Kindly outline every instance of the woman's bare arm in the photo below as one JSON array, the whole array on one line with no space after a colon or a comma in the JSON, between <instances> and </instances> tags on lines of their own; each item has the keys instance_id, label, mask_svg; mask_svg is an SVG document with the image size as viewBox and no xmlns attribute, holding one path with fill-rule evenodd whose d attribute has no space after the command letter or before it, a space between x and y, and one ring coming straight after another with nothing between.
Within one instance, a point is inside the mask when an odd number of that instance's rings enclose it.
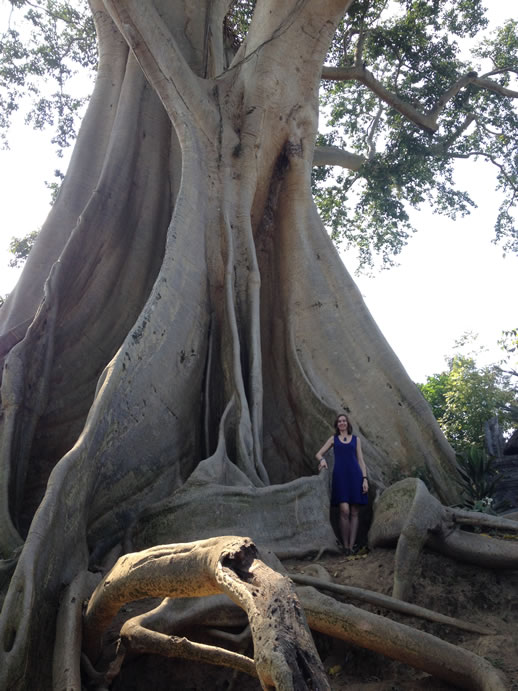
<instances>
[{"instance_id":1,"label":"woman's bare arm","mask_svg":"<svg viewBox=\"0 0 518 691\"><path fill-rule=\"evenodd\" d=\"M359 437L357 437L357 444L356 449L358 461L361 469L363 478L362 483L362 489L365 494L368 490L368 484L367 471L365 463L363 458L363 454L361 445L361 441Z\"/></svg>"},{"instance_id":2,"label":"woman's bare arm","mask_svg":"<svg viewBox=\"0 0 518 691\"><path fill-rule=\"evenodd\" d=\"M327 463L323 456L329 450L333 444L334 438L335 437L331 436L316 454L316 457L319 462L318 469L319 471L325 468L327 469L328 467Z\"/></svg>"}]
</instances>

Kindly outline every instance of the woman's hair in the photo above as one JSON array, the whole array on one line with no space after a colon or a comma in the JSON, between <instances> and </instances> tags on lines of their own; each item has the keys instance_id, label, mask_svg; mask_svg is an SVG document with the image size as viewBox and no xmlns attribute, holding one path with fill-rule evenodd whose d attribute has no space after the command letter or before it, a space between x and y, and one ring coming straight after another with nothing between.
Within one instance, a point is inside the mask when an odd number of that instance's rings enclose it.
<instances>
[{"instance_id":1,"label":"woman's hair","mask_svg":"<svg viewBox=\"0 0 518 691\"><path fill-rule=\"evenodd\" d=\"M335 430L335 435L339 435L338 425L338 421L340 417L345 417L347 421L347 432L348 434L352 434L352 425L347 414L343 413L339 413L336 417L334 424Z\"/></svg>"}]
</instances>

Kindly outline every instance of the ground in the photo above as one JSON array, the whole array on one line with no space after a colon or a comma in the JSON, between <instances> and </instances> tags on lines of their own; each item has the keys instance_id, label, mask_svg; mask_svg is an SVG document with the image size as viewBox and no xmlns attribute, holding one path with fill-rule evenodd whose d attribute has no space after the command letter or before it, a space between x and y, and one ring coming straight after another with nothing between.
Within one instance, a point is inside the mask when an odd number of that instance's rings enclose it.
<instances>
[{"instance_id":1,"label":"ground","mask_svg":"<svg viewBox=\"0 0 518 691\"><path fill-rule=\"evenodd\" d=\"M487 658L507 675L510 691L518 691L518 631L516 624L518 613L518 571L498 572L458 563L426 550L421 556L415 579L412 602L457 618L491 627L496 634L483 636L381 610L361 603L349 602L441 637ZM375 653L316 634L315 640L334 691L452 691L456 688L437 679ZM147 656L129 662L112 688L116 691L135 691L152 686L155 691L169 690L171 677L175 678L175 689L194 691L209 689L213 691L256 691L260 689L258 682L242 675L194 663L160 659ZM395 550L391 549L377 549L352 557L324 555L318 561L331 575L334 582L390 594ZM313 562L309 560L290 560L284 563L289 571L311 575ZM239 648L240 652L252 655L250 648Z\"/></svg>"},{"instance_id":2,"label":"ground","mask_svg":"<svg viewBox=\"0 0 518 691\"><path fill-rule=\"evenodd\" d=\"M403 616L349 600L349 602L436 635L485 657L495 666L503 670L508 678L510 691L518 691L518 631L516 625L518 613L518 571L498 572L458 563L426 550L421 556L415 579L412 601L417 604L453 617L488 626L496 631L495 635L480 636L437 624ZM456 688L399 663L391 661L378 654L337 642L327 652L319 650L331 680L331 688L336 691L399 691L408 690L449 691ZM329 571L335 582L365 588L390 595L395 549L378 549L353 557L324 557L318 562ZM310 562L291 562L285 565L290 571L305 572Z\"/></svg>"}]
</instances>

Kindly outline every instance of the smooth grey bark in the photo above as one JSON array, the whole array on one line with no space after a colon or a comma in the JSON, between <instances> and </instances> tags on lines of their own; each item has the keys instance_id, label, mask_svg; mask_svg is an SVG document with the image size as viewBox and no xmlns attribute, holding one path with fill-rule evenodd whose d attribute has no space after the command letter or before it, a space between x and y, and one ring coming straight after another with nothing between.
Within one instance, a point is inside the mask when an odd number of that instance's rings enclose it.
<instances>
[{"instance_id":1,"label":"smooth grey bark","mask_svg":"<svg viewBox=\"0 0 518 691\"><path fill-rule=\"evenodd\" d=\"M363 440L372 486L384 487L394 473L422 472L444 501L453 499L454 457L425 402L374 323L322 225L311 198L310 174L317 123L319 74L334 28L348 5L347 1L258 3L249 33L229 66L221 23L228 3L142 2L91 1L101 43L99 78L66 182L31 260L0 319L9 348L3 369L0 476L0 548L5 559L24 545L5 600L0 627L0 680L10 688L22 688L19 669L26 669L25 683L48 683L35 663L53 647L58 592L88 565L90 554L102 555L123 536L141 513L179 490L201 461L244 478L257 489L314 473L314 452L328 435L335 410L349 410ZM25 338L13 346L9 333L22 322L29 324ZM82 155L94 138L91 156Z\"/></svg>"},{"instance_id":2,"label":"smooth grey bark","mask_svg":"<svg viewBox=\"0 0 518 691\"><path fill-rule=\"evenodd\" d=\"M462 530L461 525L518 533L518 522L497 516L492 516L477 512L470 512L444 506L430 494L424 483L417 478L406 478L386 489L375 503L372 523L369 532L369 547L396 546L394 574L393 598L409 599L415 571L421 551L425 545L445 555L455 559L487 568L502 569L518 569L518 544L513 541L500 540Z\"/></svg>"}]
</instances>

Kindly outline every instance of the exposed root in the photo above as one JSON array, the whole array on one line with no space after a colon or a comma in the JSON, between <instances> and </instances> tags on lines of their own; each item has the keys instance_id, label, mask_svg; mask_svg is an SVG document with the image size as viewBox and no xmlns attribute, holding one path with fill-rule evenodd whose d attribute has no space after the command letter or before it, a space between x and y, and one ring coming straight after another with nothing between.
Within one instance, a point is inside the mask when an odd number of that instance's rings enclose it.
<instances>
[{"instance_id":1,"label":"exposed root","mask_svg":"<svg viewBox=\"0 0 518 691\"><path fill-rule=\"evenodd\" d=\"M297 591L305 611L308 622L311 628L320 632L380 653L407 664L469 691L506 691L507 685L495 668L485 659L431 635L392 621L378 615L363 611L351 605L346 605L320 593L313 588L306 587Z\"/></svg>"},{"instance_id":2,"label":"exposed root","mask_svg":"<svg viewBox=\"0 0 518 691\"><path fill-rule=\"evenodd\" d=\"M416 478L407 478L386 489L375 504L373 519L369 533L369 547L397 545L395 560L393 596L406 600L410 592L416 566L422 549L425 545L436 551L458 560L489 568L518 569L518 544L489 538L462 530L457 524L488 527L506 530L516 530L518 525L515 521L468 512L443 506L436 498L432 496L423 482Z\"/></svg>"},{"instance_id":3,"label":"exposed root","mask_svg":"<svg viewBox=\"0 0 518 691\"><path fill-rule=\"evenodd\" d=\"M326 590L403 614L416 617L470 632L485 635L495 634L495 631L436 612L383 594L361 588L337 584L313 577L296 574L290 574L290 578L296 583L303 585L312 586L321 590Z\"/></svg>"},{"instance_id":4,"label":"exposed root","mask_svg":"<svg viewBox=\"0 0 518 691\"><path fill-rule=\"evenodd\" d=\"M136 617L126 622L121 629L121 643L120 648L123 652L119 656L124 657L127 653L146 654L158 654L162 656L171 658L178 657L219 666L225 666L230 667L254 677L258 676L253 659L220 647L193 642L184 637L172 636L153 631L141 625L141 617Z\"/></svg>"},{"instance_id":5,"label":"exposed root","mask_svg":"<svg viewBox=\"0 0 518 691\"><path fill-rule=\"evenodd\" d=\"M283 690L316 688L325 689L329 687L324 671L305 621L304 615L289 579L272 570L256 558L257 550L249 538L223 537L191 543L162 546L122 557L94 591L86 612L84 622L85 650L95 665L102 647L102 635L113 617L124 603L132 600L156 596L181 597L198 597L224 592L247 613L253 637L257 673L264 688L272 687ZM237 666L244 671L250 667L246 657L193 643L184 639L155 632L141 626L139 621L132 620L123 626L120 639L133 650L183 656Z\"/></svg>"},{"instance_id":6,"label":"exposed root","mask_svg":"<svg viewBox=\"0 0 518 691\"><path fill-rule=\"evenodd\" d=\"M53 662L53 688L57 691L64 689L81 689L80 663L80 654L82 639L82 613L84 601L88 599L100 580L100 576L86 571L81 571L65 590L62 597L57 620Z\"/></svg>"},{"instance_id":7,"label":"exposed root","mask_svg":"<svg viewBox=\"0 0 518 691\"><path fill-rule=\"evenodd\" d=\"M512 532L518 532L518 521L507 518L504 516L493 516L479 512L462 510L460 509L448 508L447 512L452 514L452 518L455 523L461 525L467 525L475 527L480 527L497 530L502 530Z\"/></svg>"},{"instance_id":8,"label":"exposed root","mask_svg":"<svg viewBox=\"0 0 518 691\"><path fill-rule=\"evenodd\" d=\"M234 644L243 645L251 640L251 631L249 626L246 626L241 632L237 633L233 633L213 628L207 629L206 632L214 637L219 639L228 641Z\"/></svg>"}]
</instances>

